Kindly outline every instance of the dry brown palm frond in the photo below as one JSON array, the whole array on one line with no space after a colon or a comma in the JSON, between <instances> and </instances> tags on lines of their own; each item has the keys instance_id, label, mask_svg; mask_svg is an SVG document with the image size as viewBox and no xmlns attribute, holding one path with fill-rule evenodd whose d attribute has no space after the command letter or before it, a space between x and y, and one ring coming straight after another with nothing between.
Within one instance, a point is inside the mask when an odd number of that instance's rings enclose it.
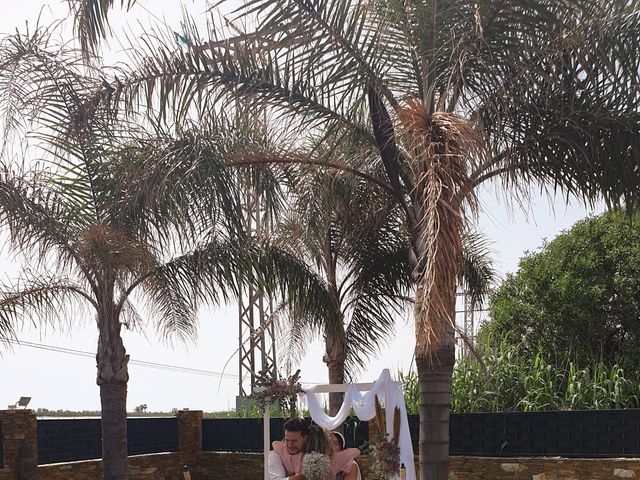
<instances>
[{"instance_id":1,"label":"dry brown palm frond","mask_svg":"<svg viewBox=\"0 0 640 480\"><path fill-rule=\"evenodd\" d=\"M427 108L418 100L408 102L408 106L398 112L402 132L409 143L408 150L411 154L411 165L415 187L413 192L416 223L414 230L416 257L421 260L416 263L413 275L417 284L416 297L416 354L425 356L453 330L455 306L455 291L462 249L461 236L465 223L464 215L467 211L473 214L477 211L477 202L473 194L461 197L456 195L469 184L469 174L487 154L481 137L467 120L452 113L438 112L430 115ZM459 198L464 198L467 204L465 210Z\"/></svg>"},{"instance_id":2,"label":"dry brown palm frond","mask_svg":"<svg viewBox=\"0 0 640 480\"><path fill-rule=\"evenodd\" d=\"M397 445L399 441L400 429L400 411L399 407L396 406L394 409L393 424L393 435L392 442Z\"/></svg>"},{"instance_id":3,"label":"dry brown palm frond","mask_svg":"<svg viewBox=\"0 0 640 480\"><path fill-rule=\"evenodd\" d=\"M111 270L118 279L122 279L132 275L136 276L150 271L156 264L156 259L145 243L128 238L124 232L101 224L95 224L85 229L80 235L77 241L77 250L79 259L87 271L93 273Z\"/></svg>"},{"instance_id":4,"label":"dry brown palm frond","mask_svg":"<svg viewBox=\"0 0 640 480\"><path fill-rule=\"evenodd\" d=\"M382 440L383 439L386 438L387 433L386 430L386 424L384 411L376 394L374 398L375 402L375 408L376 416L375 414L376 424Z\"/></svg>"}]
</instances>

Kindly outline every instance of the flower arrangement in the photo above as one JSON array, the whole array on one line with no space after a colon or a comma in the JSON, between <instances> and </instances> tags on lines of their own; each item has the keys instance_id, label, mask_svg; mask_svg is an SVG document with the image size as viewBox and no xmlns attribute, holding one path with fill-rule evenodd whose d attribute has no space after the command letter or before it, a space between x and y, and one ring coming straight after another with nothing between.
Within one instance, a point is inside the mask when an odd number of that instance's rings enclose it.
<instances>
[{"instance_id":1,"label":"flower arrangement","mask_svg":"<svg viewBox=\"0 0 640 480\"><path fill-rule=\"evenodd\" d=\"M318 452L311 452L304 455L302 468L302 472L306 480L330 480L330 468L331 464L329 456Z\"/></svg>"},{"instance_id":2,"label":"flower arrangement","mask_svg":"<svg viewBox=\"0 0 640 480\"><path fill-rule=\"evenodd\" d=\"M371 467L372 476L380 480L389 480L393 475L398 474L400 466L400 450L396 442L390 441L385 438L373 447L373 461Z\"/></svg>"},{"instance_id":3,"label":"flower arrangement","mask_svg":"<svg viewBox=\"0 0 640 480\"><path fill-rule=\"evenodd\" d=\"M395 407L393 421L393 435L390 440L386 431L385 416L377 396L375 397L376 421L382 439L372 447L372 462L370 471L370 475L377 480L388 480L399 473L400 467L399 430L400 432L400 411L398 407Z\"/></svg>"},{"instance_id":4,"label":"flower arrangement","mask_svg":"<svg viewBox=\"0 0 640 480\"><path fill-rule=\"evenodd\" d=\"M298 393L302 391L301 384L299 383L300 373L299 369L292 375L285 378L279 378L270 372L260 371L257 376L253 393L253 397L257 405L263 410L267 404L279 404L283 411L288 411L291 417L296 417L296 397Z\"/></svg>"}]
</instances>

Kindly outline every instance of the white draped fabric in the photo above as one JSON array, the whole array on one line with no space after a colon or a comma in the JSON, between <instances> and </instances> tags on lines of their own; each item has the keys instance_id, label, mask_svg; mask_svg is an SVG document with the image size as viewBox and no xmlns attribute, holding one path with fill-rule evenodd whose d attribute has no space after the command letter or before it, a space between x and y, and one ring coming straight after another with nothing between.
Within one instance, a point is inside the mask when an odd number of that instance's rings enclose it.
<instances>
[{"instance_id":1,"label":"white draped fabric","mask_svg":"<svg viewBox=\"0 0 640 480\"><path fill-rule=\"evenodd\" d=\"M349 384L345 392L343 404L335 417L328 416L324 411L318 396L314 391L317 386L311 385L302 385L303 393L299 394L302 401L306 401L307 407L313 420L324 429L332 430L340 426L348 416L351 408L353 408L358 418L367 421L375 418L375 397L377 396L386 409L386 426L387 432L391 433L393 429L393 413L396 406L400 409L401 420L399 440L400 456L400 462L405 464L407 475L407 480L416 480L414 457L410 435L405 403L400 383L392 380L389 370L385 369L368 392L360 392L354 384ZM399 478L396 474L395 479Z\"/></svg>"}]
</instances>

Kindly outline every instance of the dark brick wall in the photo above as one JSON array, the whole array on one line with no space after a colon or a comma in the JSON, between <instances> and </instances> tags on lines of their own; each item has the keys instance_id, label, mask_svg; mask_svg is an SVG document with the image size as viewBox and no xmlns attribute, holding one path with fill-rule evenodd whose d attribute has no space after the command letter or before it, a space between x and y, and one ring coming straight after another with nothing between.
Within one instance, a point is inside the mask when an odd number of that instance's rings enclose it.
<instances>
[{"instance_id":1,"label":"dark brick wall","mask_svg":"<svg viewBox=\"0 0 640 480\"><path fill-rule=\"evenodd\" d=\"M581 457L640 457L640 410L615 410L611 411L594 411L464 414L452 414L450 425L450 454L456 456L531 457L544 456ZM40 464L101 458L100 419L38 420L38 448ZM202 423L202 450L207 451L262 452L262 419L204 419ZM128 420L130 455L178 451L178 421L173 417L161 418L133 418ZM367 423L355 420L346 424L345 435L348 446L360 446L368 436ZM283 418L271 418L271 441L282 439ZM415 452L418 452L418 416L410 416L410 428ZM189 438L200 435L196 424Z\"/></svg>"},{"instance_id":2,"label":"dark brick wall","mask_svg":"<svg viewBox=\"0 0 640 480\"><path fill-rule=\"evenodd\" d=\"M343 433L345 438L347 448L358 447L362 446L363 443L369 439L369 422L360 420L356 417L349 417L344 424L344 429Z\"/></svg>"},{"instance_id":3,"label":"dark brick wall","mask_svg":"<svg viewBox=\"0 0 640 480\"><path fill-rule=\"evenodd\" d=\"M178 430L177 419L174 417L156 418L129 418L127 427L128 429L128 451L129 455L166 452L175 452L178 448Z\"/></svg>"},{"instance_id":4,"label":"dark brick wall","mask_svg":"<svg viewBox=\"0 0 640 480\"><path fill-rule=\"evenodd\" d=\"M640 410L595 410L593 411L561 411L524 413L520 412L468 414L452 414L450 422L450 455L465 455L511 457L525 456L529 457L544 456L581 457L640 457ZM418 420L417 416L410 419L413 443L417 453Z\"/></svg>"},{"instance_id":5,"label":"dark brick wall","mask_svg":"<svg viewBox=\"0 0 640 480\"><path fill-rule=\"evenodd\" d=\"M79 460L101 458L101 426L100 419L38 419L38 452L39 464L45 464Z\"/></svg>"},{"instance_id":6,"label":"dark brick wall","mask_svg":"<svg viewBox=\"0 0 640 480\"><path fill-rule=\"evenodd\" d=\"M263 452L263 420L260 418L221 418L219 419L204 419L202 425L203 451L209 451ZM285 419L277 418L270 418L270 426L271 440L277 440L282 438L282 426Z\"/></svg>"},{"instance_id":7,"label":"dark brick wall","mask_svg":"<svg viewBox=\"0 0 640 480\"><path fill-rule=\"evenodd\" d=\"M640 410L602 410L596 411L536 412L526 413L519 412L464 414L452 414L450 422L450 454L463 456L528 457L545 456L582 457L640 457ZM262 419L230 419L204 419L203 424L203 451L262 452ZM345 435L348 446L360 446L368 436L368 422L359 422L355 419L345 426ZM418 452L419 419L417 415L411 415L409 422L414 451ZM284 419L271 418L271 441L281 439Z\"/></svg>"},{"instance_id":8,"label":"dark brick wall","mask_svg":"<svg viewBox=\"0 0 640 480\"><path fill-rule=\"evenodd\" d=\"M219 419L204 419L202 424L203 446L203 451L263 452L263 420L259 418L221 418ZM368 422L360 421L356 418L350 418L345 421L344 436L348 447L359 446L368 438ZM283 436L283 425L286 419L282 418L270 418L270 441L281 440Z\"/></svg>"},{"instance_id":9,"label":"dark brick wall","mask_svg":"<svg viewBox=\"0 0 640 480\"><path fill-rule=\"evenodd\" d=\"M100 419L38 419L38 440L39 464L46 464L70 461L94 459L102 458L101 443L101 424ZM177 451L177 422L175 416L164 418L131 418L127 420L128 438L128 450L130 455Z\"/></svg>"},{"instance_id":10,"label":"dark brick wall","mask_svg":"<svg viewBox=\"0 0 640 480\"><path fill-rule=\"evenodd\" d=\"M0 469L2 469L4 467L4 463L3 440L2 426L0 423Z\"/></svg>"}]
</instances>

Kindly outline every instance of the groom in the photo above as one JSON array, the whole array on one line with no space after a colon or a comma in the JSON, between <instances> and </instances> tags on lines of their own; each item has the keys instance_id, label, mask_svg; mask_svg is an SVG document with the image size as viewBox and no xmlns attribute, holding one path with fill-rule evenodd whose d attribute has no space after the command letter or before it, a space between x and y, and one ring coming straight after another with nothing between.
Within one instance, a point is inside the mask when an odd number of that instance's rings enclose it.
<instances>
[{"instance_id":1,"label":"groom","mask_svg":"<svg viewBox=\"0 0 640 480\"><path fill-rule=\"evenodd\" d=\"M290 418L284 424L284 441L285 451L277 452L273 450L269 453L268 471L270 480L304 480L304 475L302 475L302 458L309 431L309 426L303 418Z\"/></svg>"}]
</instances>

